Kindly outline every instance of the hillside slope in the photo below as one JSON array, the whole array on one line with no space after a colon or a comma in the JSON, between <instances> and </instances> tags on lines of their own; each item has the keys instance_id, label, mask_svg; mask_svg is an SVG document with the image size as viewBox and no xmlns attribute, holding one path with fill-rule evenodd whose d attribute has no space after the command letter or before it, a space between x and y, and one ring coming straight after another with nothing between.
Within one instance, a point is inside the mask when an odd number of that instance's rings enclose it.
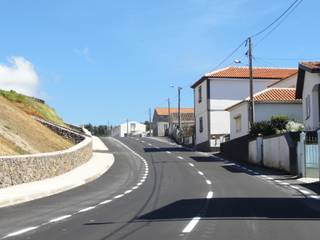
<instances>
[{"instance_id":1,"label":"hillside slope","mask_svg":"<svg viewBox=\"0 0 320 240\"><path fill-rule=\"evenodd\" d=\"M30 115L36 116L48 121L61 125L65 125L62 119L57 114L54 109L49 106L44 102L41 100L21 94L11 90L11 91L0 90L0 96L2 96L8 100L21 110Z\"/></svg>"},{"instance_id":2,"label":"hillside slope","mask_svg":"<svg viewBox=\"0 0 320 240\"><path fill-rule=\"evenodd\" d=\"M26 154L31 153L50 152L70 148L73 144L36 121L29 115L13 102L0 95L0 155L5 155Z\"/></svg>"}]
</instances>

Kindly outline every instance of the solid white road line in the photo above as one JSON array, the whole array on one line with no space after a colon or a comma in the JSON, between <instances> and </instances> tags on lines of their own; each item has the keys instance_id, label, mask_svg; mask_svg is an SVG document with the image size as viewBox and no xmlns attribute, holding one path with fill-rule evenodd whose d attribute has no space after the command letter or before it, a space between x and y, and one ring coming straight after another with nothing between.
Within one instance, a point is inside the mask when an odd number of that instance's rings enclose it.
<instances>
[{"instance_id":1,"label":"solid white road line","mask_svg":"<svg viewBox=\"0 0 320 240\"><path fill-rule=\"evenodd\" d=\"M91 210L95 208L95 206L92 206L85 208L78 211L78 213L86 212Z\"/></svg>"},{"instance_id":2,"label":"solid white road line","mask_svg":"<svg viewBox=\"0 0 320 240\"><path fill-rule=\"evenodd\" d=\"M73 215L63 215L65 216L58 217L53 219L48 222L50 223L54 223L60 221L61 221L68 218L72 216Z\"/></svg>"},{"instance_id":3,"label":"solid white road line","mask_svg":"<svg viewBox=\"0 0 320 240\"><path fill-rule=\"evenodd\" d=\"M107 200L100 202L99 205L103 205L111 202L113 200Z\"/></svg>"},{"instance_id":4,"label":"solid white road line","mask_svg":"<svg viewBox=\"0 0 320 240\"><path fill-rule=\"evenodd\" d=\"M199 217L194 217L187 225L182 231L183 233L187 233L191 232L198 223L199 222L201 218Z\"/></svg>"},{"instance_id":5,"label":"solid white road line","mask_svg":"<svg viewBox=\"0 0 320 240\"><path fill-rule=\"evenodd\" d=\"M282 182L282 181L278 184L285 185L290 185L290 184L286 182Z\"/></svg>"},{"instance_id":6,"label":"solid white road line","mask_svg":"<svg viewBox=\"0 0 320 240\"><path fill-rule=\"evenodd\" d=\"M296 190L300 190L301 189L297 186L291 185L290 187Z\"/></svg>"},{"instance_id":7,"label":"solid white road line","mask_svg":"<svg viewBox=\"0 0 320 240\"><path fill-rule=\"evenodd\" d=\"M203 176L204 175L203 172L199 171L198 170L198 174Z\"/></svg>"},{"instance_id":8,"label":"solid white road line","mask_svg":"<svg viewBox=\"0 0 320 240\"><path fill-rule=\"evenodd\" d=\"M211 191L209 192L208 193L206 198L208 199L211 199L213 196L213 192Z\"/></svg>"},{"instance_id":9,"label":"solid white road line","mask_svg":"<svg viewBox=\"0 0 320 240\"><path fill-rule=\"evenodd\" d=\"M38 226L32 226L34 227L30 227L23 229L20 230L9 234L4 237L5 238L16 236L30 231L34 230L38 228Z\"/></svg>"},{"instance_id":10,"label":"solid white road line","mask_svg":"<svg viewBox=\"0 0 320 240\"><path fill-rule=\"evenodd\" d=\"M183 160L184 158L180 156L179 156L176 158Z\"/></svg>"},{"instance_id":11,"label":"solid white road line","mask_svg":"<svg viewBox=\"0 0 320 240\"><path fill-rule=\"evenodd\" d=\"M209 185L213 184L212 183L210 180L206 180L206 183Z\"/></svg>"},{"instance_id":12,"label":"solid white road line","mask_svg":"<svg viewBox=\"0 0 320 240\"><path fill-rule=\"evenodd\" d=\"M194 167L194 164L191 163L187 163L192 167Z\"/></svg>"}]
</instances>

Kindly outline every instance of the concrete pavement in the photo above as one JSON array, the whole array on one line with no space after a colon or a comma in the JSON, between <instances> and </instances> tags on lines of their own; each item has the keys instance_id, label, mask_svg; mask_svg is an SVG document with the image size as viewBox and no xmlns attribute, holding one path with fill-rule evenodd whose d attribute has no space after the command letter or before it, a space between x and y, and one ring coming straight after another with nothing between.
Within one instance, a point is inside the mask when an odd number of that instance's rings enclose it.
<instances>
[{"instance_id":1,"label":"concrete pavement","mask_svg":"<svg viewBox=\"0 0 320 240\"><path fill-rule=\"evenodd\" d=\"M82 165L64 174L51 178L40 181L31 182L17 185L10 187L0 189L0 207L4 207L37 199L45 197L75 188L91 181L97 178L107 171L112 165L114 161L114 157L111 153L107 153L108 148L105 145L99 138L93 136L93 156L89 161Z\"/></svg>"}]
</instances>

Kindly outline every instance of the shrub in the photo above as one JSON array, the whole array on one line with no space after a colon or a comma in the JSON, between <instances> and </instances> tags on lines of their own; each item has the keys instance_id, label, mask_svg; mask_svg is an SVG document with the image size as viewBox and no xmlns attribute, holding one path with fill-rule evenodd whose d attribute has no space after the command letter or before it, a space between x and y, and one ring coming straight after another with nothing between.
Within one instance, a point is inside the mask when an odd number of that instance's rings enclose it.
<instances>
[{"instance_id":1,"label":"shrub","mask_svg":"<svg viewBox=\"0 0 320 240\"><path fill-rule=\"evenodd\" d=\"M274 128L280 131L281 132L286 129L286 126L289 121L289 120L288 116L284 115L275 115L277 116L272 116L271 119L271 124L273 127Z\"/></svg>"},{"instance_id":2,"label":"shrub","mask_svg":"<svg viewBox=\"0 0 320 240\"><path fill-rule=\"evenodd\" d=\"M304 130L304 126L303 124L292 121L289 121L286 125L286 130L289 132L297 132L302 131Z\"/></svg>"},{"instance_id":3,"label":"shrub","mask_svg":"<svg viewBox=\"0 0 320 240\"><path fill-rule=\"evenodd\" d=\"M274 128L271 122L272 121L260 121L262 122L257 122L252 125L250 131L250 135L253 137L255 137L261 134L264 136L266 136L276 134L276 130L278 129Z\"/></svg>"}]
</instances>

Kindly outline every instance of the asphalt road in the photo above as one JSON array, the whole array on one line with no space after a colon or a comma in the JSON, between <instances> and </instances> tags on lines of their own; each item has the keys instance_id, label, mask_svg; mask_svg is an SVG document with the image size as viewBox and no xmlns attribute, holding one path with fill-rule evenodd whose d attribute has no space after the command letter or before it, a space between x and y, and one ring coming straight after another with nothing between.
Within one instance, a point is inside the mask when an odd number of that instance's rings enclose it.
<instances>
[{"instance_id":1,"label":"asphalt road","mask_svg":"<svg viewBox=\"0 0 320 240\"><path fill-rule=\"evenodd\" d=\"M246 239L320 239L320 223L319 200L307 199L300 193L289 186L277 184L251 169L199 153L148 138L123 138L119 140L135 152L133 152L116 140L105 138L103 140L115 157L115 162L109 171L97 180L75 189L57 195L23 204L0 209L0 237L11 239L83 239L87 240L120 239Z\"/></svg>"}]
</instances>

